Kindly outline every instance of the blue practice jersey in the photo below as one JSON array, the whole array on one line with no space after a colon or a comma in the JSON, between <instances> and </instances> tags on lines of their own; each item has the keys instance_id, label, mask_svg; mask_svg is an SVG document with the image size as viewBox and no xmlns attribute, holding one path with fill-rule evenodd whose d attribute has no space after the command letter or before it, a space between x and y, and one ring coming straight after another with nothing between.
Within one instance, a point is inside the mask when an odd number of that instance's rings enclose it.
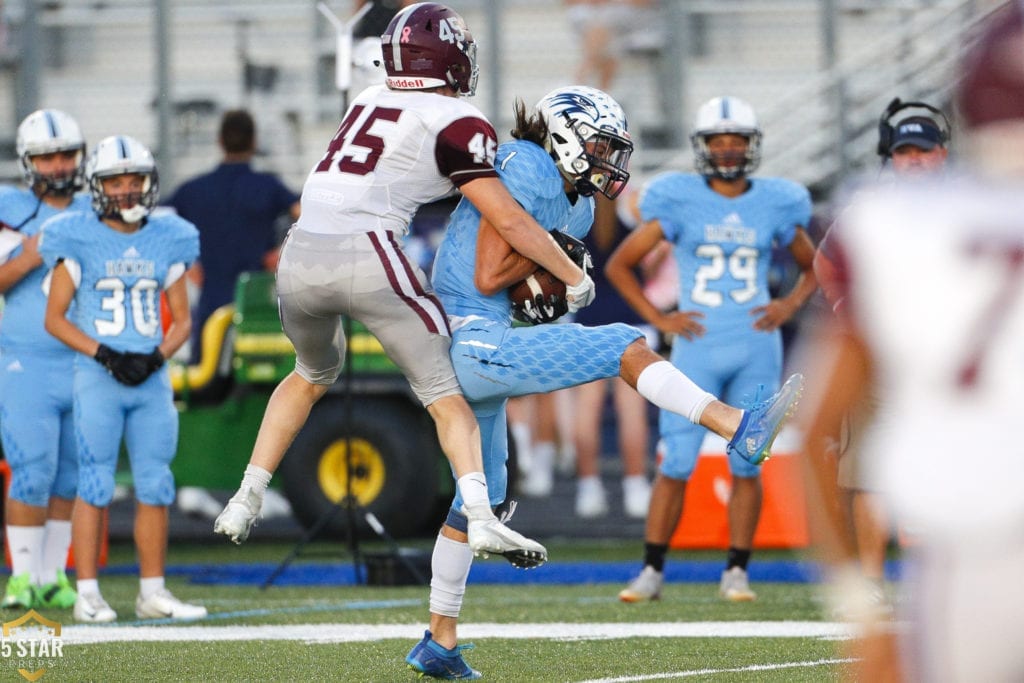
<instances>
[{"instance_id":1,"label":"blue practice jersey","mask_svg":"<svg viewBox=\"0 0 1024 683\"><path fill-rule=\"evenodd\" d=\"M807 226L811 216L811 202L808 190L796 183L780 178L750 178L750 189L738 197L728 198L712 190L700 175L671 172L654 177L646 187L639 205L643 221L658 220L667 239L673 243L680 277L679 311L695 310L703 313L707 336L728 336L753 330L752 308L769 303L768 276L773 244L788 248L798 226Z\"/></svg>"},{"instance_id":2,"label":"blue practice jersey","mask_svg":"<svg viewBox=\"0 0 1024 683\"><path fill-rule=\"evenodd\" d=\"M73 354L72 350L44 330L46 295L42 285L48 268L40 266L31 271L4 293L5 305L0 327L0 348L37 353L58 354ZM61 210L44 203L30 190L6 186L0 188L0 223L18 230L25 238L37 234L46 220L67 211L88 211L92 202L88 194L76 195L67 209ZM22 246L16 246L9 252L0 254L0 263L22 253Z\"/></svg>"},{"instance_id":3,"label":"blue practice jersey","mask_svg":"<svg viewBox=\"0 0 1024 683\"><path fill-rule=\"evenodd\" d=\"M191 223L175 215L151 216L142 228L133 233L120 233L110 228L91 212L65 213L50 220L44 226L40 250L46 264L52 269L63 258L76 282L77 288L75 299L77 306L74 322L85 333L118 351L149 352L163 340L159 294L199 257L199 233Z\"/></svg>"},{"instance_id":4,"label":"blue practice jersey","mask_svg":"<svg viewBox=\"0 0 1024 683\"><path fill-rule=\"evenodd\" d=\"M586 234L593 222L593 199L580 197L574 207L565 194L563 178L548 153L541 147L531 142L515 140L501 145L498 150L495 166L502 181L518 202L547 230L559 229L580 238ZM432 283L447 314L455 316L475 315L511 324L510 302L507 289L490 296L482 295L473 284L478 230L481 214L468 200L463 199L453 213L445 236L434 263Z\"/></svg>"}]
</instances>

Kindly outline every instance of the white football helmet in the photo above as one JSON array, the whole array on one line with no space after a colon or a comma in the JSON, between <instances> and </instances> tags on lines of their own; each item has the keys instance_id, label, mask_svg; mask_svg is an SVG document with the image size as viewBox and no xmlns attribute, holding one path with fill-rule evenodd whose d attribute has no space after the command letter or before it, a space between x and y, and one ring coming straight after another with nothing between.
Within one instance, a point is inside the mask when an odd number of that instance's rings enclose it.
<instances>
[{"instance_id":1,"label":"white football helmet","mask_svg":"<svg viewBox=\"0 0 1024 683\"><path fill-rule=\"evenodd\" d=\"M112 136L101 140L90 156L86 168L86 176L91 194L93 209L102 217L117 217L128 223L135 223L145 218L156 204L158 197L158 176L154 159L150 151L140 142L129 136ZM104 193L102 179L129 174L144 175L143 192L122 198L111 197Z\"/></svg>"},{"instance_id":2,"label":"white football helmet","mask_svg":"<svg viewBox=\"0 0 1024 683\"><path fill-rule=\"evenodd\" d=\"M42 186L44 191L67 195L72 193L83 186L83 169L85 158L86 143L78 125L70 115L56 109L41 109L30 114L22 121L17 130L16 149L20 166L26 181L30 187ZM77 151L76 168L70 175L44 175L38 172L33 161L33 156L72 150Z\"/></svg>"},{"instance_id":3,"label":"white football helmet","mask_svg":"<svg viewBox=\"0 0 1024 683\"><path fill-rule=\"evenodd\" d=\"M729 179L749 175L759 166L761 154L761 133L754 110L747 102L736 97L726 96L711 99L698 109L691 138L691 142L694 152L696 169L701 175ZM708 137L727 133L742 135L749 141L744 159L713 159L708 149L707 142Z\"/></svg>"},{"instance_id":4,"label":"white football helmet","mask_svg":"<svg viewBox=\"0 0 1024 683\"><path fill-rule=\"evenodd\" d=\"M544 96L534 107L548 127L547 148L565 178L570 181L581 195L590 196L599 191L609 198L615 198L624 188L629 178L627 167L633 148L625 115L621 107L612 97L600 90L584 86L571 86L556 89Z\"/></svg>"}]
</instances>

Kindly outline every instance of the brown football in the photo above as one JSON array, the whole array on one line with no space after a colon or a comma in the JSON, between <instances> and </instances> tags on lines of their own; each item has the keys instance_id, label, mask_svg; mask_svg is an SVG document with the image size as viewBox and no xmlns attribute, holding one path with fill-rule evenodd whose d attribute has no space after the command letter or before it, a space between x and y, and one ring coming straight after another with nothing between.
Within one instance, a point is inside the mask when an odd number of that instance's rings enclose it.
<instances>
[{"instance_id":1,"label":"brown football","mask_svg":"<svg viewBox=\"0 0 1024 683\"><path fill-rule=\"evenodd\" d=\"M538 268L533 274L513 285L509 289L510 298L514 307L520 307L528 300L535 300L536 295L541 294L544 302L551 302L553 298L564 305L566 294L566 287L564 283L542 268Z\"/></svg>"}]
</instances>

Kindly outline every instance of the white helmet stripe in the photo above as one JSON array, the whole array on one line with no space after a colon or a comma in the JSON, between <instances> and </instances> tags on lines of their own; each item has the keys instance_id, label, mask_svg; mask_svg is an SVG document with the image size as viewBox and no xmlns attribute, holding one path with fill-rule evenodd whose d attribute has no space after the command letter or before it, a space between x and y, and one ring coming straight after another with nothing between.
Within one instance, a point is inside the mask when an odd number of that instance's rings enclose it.
<instances>
[{"instance_id":1,"label":"white helmet stripe","mask_svg":"<svg viewBox=\"0 0 1024 683\"><path fill-rule=\"evenodd\" d=\"M47 111L45 113L45 118L52 138L57 138L59 134L57 123L54 117L51 112Z\"/></svg>"},{"instance_id":2,"label":"white helmet stripe","mask_svg":"<svg viewBox=\"0 0 1024 683\"><path fill-rule=\"evenodd\" d=\"M391 36L390 49L391 49L396 71L400 71L405 68L402 62L400 44L404 29L409 19L415 12L405 12L402 16Z\"/></svg>"}]
</instances>

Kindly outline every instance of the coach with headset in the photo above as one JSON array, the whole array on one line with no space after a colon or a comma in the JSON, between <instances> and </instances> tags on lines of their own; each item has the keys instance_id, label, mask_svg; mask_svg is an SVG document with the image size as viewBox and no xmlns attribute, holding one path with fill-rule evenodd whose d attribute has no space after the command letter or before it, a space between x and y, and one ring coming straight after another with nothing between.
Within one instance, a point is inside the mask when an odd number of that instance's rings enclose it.
<instances>
[{"instance_id":1,"label":"coach with headset","mask_svg":"<svg viewBox=\"0 0 1024 683\"><path fill-rule=\"evenodd\" d=\"M871 396L860 409L847 417L844 432L834 440L838 458L837 479L842 496L841 508L849 513L848 522L857 547L864 586L863 600L857 603L838 603L831 606L837 618L853 620L867 616L882 616L892 611L885 589L884 569L887 549L892 530L879 493L873 490L864 469L860 452L862 424L877 410L877 398ZM890 166L894 182L912 180L943 172L947 160L951 129L949 120L940 109L921 101L904 102L895 97L879 118L877 153L882 159L883 168ZM814 270L826 299L835 312L843 307L835 261L834 244L827 233L819 245L814 261ZM893 121L901 111L905 114L894 126Z\"/></svg>"},{"instance_id":2,"label":"coach with headset","mask_svg":"<svg viewBox=\"0 0 1024 683\"><path fill-rule=\"evenodd\" d=\"M948 157L947 145L950 139L950 122L940 109L923 102L903 102L896 97L884 111L879 121L879 139L877 152L884 160L891 160L893 172L899 175L930 173L942 170ZM904 117L894 126L890 123L897 113L910 109L926 111L927 115L919 113Z\"/></svg>"}]
</instances>

